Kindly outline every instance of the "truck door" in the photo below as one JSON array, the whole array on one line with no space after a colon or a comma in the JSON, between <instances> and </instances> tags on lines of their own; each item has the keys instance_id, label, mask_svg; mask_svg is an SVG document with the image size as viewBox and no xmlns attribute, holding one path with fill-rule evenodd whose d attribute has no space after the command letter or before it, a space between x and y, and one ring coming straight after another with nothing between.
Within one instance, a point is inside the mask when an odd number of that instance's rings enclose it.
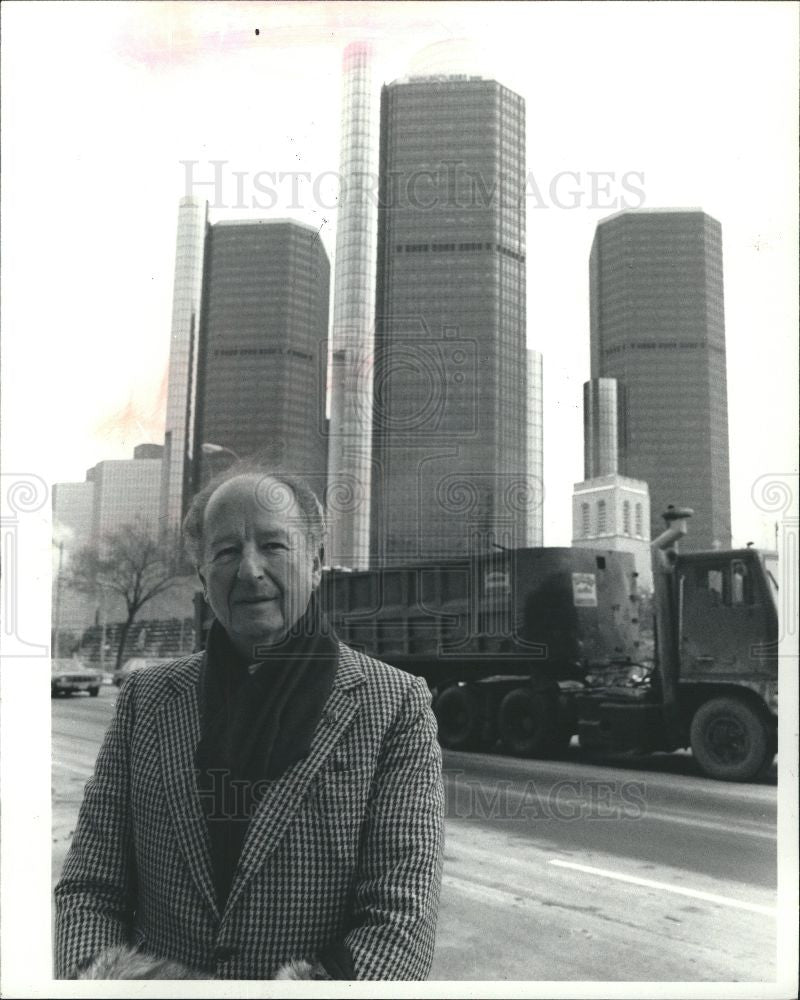
<instances>
[{"instance_id":1,"label":"truck door","mask_svg":"<svg viewBox=\"0 0 800 1000\"><path fill-rule=\"evenodd\" d=\"M681 675L683 679L699 679L704 675L711 675L716 679L764 672L765 668L755 651L768 637L768 607L762 589L760 575L755 572L754 562L744 554L721 553L717 555L688 556L681 560L678 574L681 641Z\"/></svg>"}]
</instances>

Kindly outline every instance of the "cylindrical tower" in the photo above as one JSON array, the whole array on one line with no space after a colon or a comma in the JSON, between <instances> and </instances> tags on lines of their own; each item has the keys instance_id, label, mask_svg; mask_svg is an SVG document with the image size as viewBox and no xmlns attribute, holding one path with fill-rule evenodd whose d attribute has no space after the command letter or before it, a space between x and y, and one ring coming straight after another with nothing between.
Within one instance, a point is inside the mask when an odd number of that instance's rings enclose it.
<instances>
[{"instance_id":1,"label":"cylindrical tower","mask_svg":"<svg viewBox=\"0 0 800 1000\"><path fill-rule=\"evenodd\" d=\"M179 202L168 383L168 390L161 488L160 519L162 530L171 536L177 536L186 502L190 475L195 416L198 344L208 206L204 200L186 196Z\"/></svg>"},{"instance_id":2,"label":"cylindrical tower","mask_svg":"<svg viewBox=\"0 0 800 1000\"><path fill-rule=\"evenodd\" d=\"M528 547L543 547L543 503L544 499L543 476L543 372L542 353L528 348L527 353L527 415L528 419L527 438L528 459L527 470L530 491L532 498L526 523Z\"/></svg>"},{"instance_id":3,"label":"cylindrical tower","mask_svg":"<svg viewBox=\"0 0 800 1000\"><path fill-rule=\"evenodd\" d=\"M371 478L372 357L375 298L375 274L377 207L377 154L369 44L356 41L344 51L340 165L340 188L335 255L330 418L326 503L329 529L328 556L330 564L360 569L369 565L369 521Z\"/></svg>"},{"instance_id":4,"label":"cylindrical tower","mask_svg":"<svg viewBox=\"0 0 800 1000\"><path fill-rule=\"evenodd\" d=\"M624 472L624 415L622 407L622 394L616 378L594 378L584 384L584 478L588 480L603 476Z\"/></svg>"}]
</instances>

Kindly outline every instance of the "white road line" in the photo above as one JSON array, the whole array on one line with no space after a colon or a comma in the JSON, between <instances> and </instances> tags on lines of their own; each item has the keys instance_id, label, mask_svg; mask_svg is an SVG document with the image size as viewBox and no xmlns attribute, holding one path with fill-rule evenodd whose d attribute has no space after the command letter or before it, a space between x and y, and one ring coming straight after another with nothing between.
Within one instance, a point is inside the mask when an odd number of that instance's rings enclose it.
<instances>
[{"instance_id":1,"label":"white road line","mask_svg":"<svg viewBox=\"0 0 800 1000\"><path fill-rule=\"evenodd\" d=\"M549 863L556 866L571 869L589 874L612 879L645 887L652 888L735 908L742 909L770 916L775 916L775 907L741 901L733 898L697 890L680 887L657 881L597 868L552 858Z\"/></svg>"}]
</instances>

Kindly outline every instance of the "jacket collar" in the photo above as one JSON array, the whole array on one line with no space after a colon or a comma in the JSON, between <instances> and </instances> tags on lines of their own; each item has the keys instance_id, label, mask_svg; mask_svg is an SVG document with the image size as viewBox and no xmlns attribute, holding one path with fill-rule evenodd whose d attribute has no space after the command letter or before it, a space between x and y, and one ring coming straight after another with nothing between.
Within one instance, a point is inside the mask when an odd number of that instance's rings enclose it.
<instances>
[{"instance_id":1,"label":"jacket collar","mask_svg":"<svg viewBox=\"0 0 800 1000\"><path fill-rule=\"evenodd\" d=\"M333 686L345 690L355 687L363 683L365 679L364 672L358 654L340 641L339 646L339 662ZM205 659L206 653L202 651L194 654L190 657L182 661L178 661L168 677L171 687L178 692L195 691Z\"/></svg>"}]
</instances>

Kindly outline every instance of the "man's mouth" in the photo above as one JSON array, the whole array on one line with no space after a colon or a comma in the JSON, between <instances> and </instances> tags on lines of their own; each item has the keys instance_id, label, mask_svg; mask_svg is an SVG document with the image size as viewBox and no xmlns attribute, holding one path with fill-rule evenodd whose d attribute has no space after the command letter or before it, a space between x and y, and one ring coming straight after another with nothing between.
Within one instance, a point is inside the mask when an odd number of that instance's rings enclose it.
<instances>
[{"instance_id":1,"label":"man's mouth","mask_svg":"<svg viewBox=\"0 0 800 1000\"><path fill-rule=\"evenodd\" d=\"M263 596L257 596L238 599L235 603L248 605L265 603L277 600L277 596Z\"/></svg>"}]
</instances>

